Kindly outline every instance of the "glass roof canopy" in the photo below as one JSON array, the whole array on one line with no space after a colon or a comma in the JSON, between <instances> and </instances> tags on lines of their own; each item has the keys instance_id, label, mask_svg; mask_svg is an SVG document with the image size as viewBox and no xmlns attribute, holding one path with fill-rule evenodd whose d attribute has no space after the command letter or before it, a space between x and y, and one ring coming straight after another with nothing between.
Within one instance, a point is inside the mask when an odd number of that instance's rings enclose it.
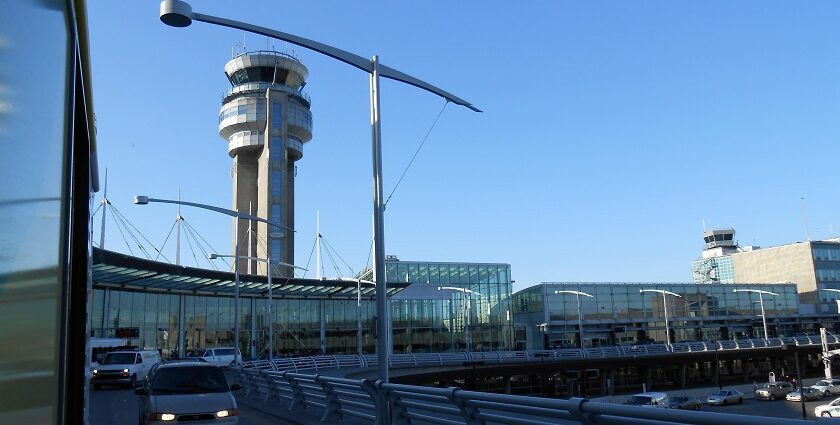
<instances>
[{"instance_id":1,"label":"glass roof canopy","mask_svg":"<svg viewBox=\"0 0 840 425\"><path fill-rule=\"evenodd\" d=\"M182 293L208 295L233 296L235 291L235 274L230 272L179 266L135 257L120 253L93 248L93 267L92 271L94 288L112 288L129 289L151 292ZM352 281L324 279L285 278L275 277L272 281L273 298L342 299L356 299L357 284ZM265 297L268 291L267 276L240 274L240 297ZM387 296L401 292L409 283L389 283ZM361 290L361 298L372 300L375 296L375 288L362 285Z\"/></svg>"}]
</instances>

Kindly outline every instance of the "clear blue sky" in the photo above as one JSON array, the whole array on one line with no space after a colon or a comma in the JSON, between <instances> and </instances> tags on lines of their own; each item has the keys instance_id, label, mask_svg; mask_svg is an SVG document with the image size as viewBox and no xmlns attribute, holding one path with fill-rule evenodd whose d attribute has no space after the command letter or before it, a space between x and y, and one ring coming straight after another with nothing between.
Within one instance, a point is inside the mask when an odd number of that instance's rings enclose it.
<instances>
[{"instance_id":1,"label":"clear blue sky","mask_svg":"<svg viewBox=\"0 0 840 425\"><path fill-rule=\"evenodd\" d=\"M838 193L840 48L840 4L833 2L526 2L522 4L494 1L352 2L194 1L195 11L254 23L320 41L367 57L378 54L382 63L438 85L485 110L480 114L449 104L386 211L386 251L405 260L510 262L516 290L544 281L691 281L690 263L701 251L702 219L709 227L734 226L741 244L776 245L805 239L802 201L804 196L812 239L840 233L840 200ZM371 237L372 197L368 75L339 62L292 45L201 23L182 30L165 26L158 20L158 1L89 1L94 94L101 172L108 167L108 197L145 235L160 245L175 220L174 206L132 206L133 194L177 198L231 208L231 161L217 128L221 94L230 86L222 71L236 43L255 49L293 50L310 71L306 92L313 98L314 139L305 146L296 181L296 264L306 264L314 241L316 210L320 210L322 233L356 271L367 263ZM385 192L389 193L443 104L442 98L384 79L382 93ZM230 250L231 220L209 212L185 209L182 213L220 252ZM112 220L105 231L107 249L128 251ZM174 242L167 243L165 254L174 259ZM184 264L195 264L186 250Z\"/></svg>"}]
</instances>

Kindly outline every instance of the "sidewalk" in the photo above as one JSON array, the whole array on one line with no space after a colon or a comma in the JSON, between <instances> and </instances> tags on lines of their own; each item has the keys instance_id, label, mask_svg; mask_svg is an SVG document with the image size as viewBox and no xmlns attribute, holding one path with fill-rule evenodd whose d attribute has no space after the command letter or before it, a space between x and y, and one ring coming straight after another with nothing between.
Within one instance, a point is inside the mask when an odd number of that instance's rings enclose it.
<instances>
[{"instance_id":1,"label":"sidewalk","mask_svg":"<svg viewBox=\"0 0 840 425\"><path fill-rule=\"evenodd\" d=\"M709 395L720 390L716 385L715 387L690 388L682 389L673 389L665 391L669 396L687 396L696 398L704 404ZM724 390L737 390L743 392L745 400L749 400L754 399L754 384L750 383L751 384L731 385L722 386ZM598 397L588 399L592 401L619 404L623 403L633 396L631 394L625 394L608 397ZM803 387L807 387L824 378L808 378L803 381ZM766 382L756 382L760 386ZM660 391L654 388L648 391ZM642 392L640 387L639 393Z\"/></svg>"}]
</instances>

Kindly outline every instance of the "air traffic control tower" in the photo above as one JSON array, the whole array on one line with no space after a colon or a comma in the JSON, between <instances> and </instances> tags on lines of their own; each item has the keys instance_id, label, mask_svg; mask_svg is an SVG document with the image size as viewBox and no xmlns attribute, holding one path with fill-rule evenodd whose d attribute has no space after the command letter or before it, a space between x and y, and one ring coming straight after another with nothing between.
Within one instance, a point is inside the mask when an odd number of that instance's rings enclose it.
<instances>
[{"instance_id":1,"label":"air traffic control tower","mask_svg":"<svg viewBox=\"0 0 840 425\"><path fill-rule=\"evenodd\" d=\"M228 141L228 153L233 159L232 175L233 181L233 207L241 212L252 214L294 229L294 182L296 171L295 162L303 157L303 145L312 139L312 118L309 98L302 92L308 73L307 68L294 57L273 51L256 51L239 54L225 65L225 73L232 86L224 95L219 118L219 135ZM294 264L294 232L246 220L241 220L233 225L239 226L239 256L267 257L269 245L272 261ZM240 259L239 271L266 275L266 263ZM293 274L290 267L275 267L275 275L283 277ZM255 231L249 236L249 227ZM236 247L234 239L232 252Z\"/></svg>"}]
</instances>

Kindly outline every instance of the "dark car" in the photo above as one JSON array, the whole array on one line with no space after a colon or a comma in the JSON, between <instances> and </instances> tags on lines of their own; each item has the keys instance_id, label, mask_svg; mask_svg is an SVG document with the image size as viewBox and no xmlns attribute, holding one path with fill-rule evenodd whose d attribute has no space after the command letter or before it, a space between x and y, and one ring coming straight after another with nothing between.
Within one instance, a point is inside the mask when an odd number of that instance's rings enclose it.
<instances>
[{"instance_id":1,"label":"dark car","mask_svg":"<svg viewBox=\"0 0 840 425\"><path fill-rule=\"evenodd\" d=\"M793 387L791 383L784 381L779 381L772 383L767 383L755 390L755 398L758 400L771 400L784 399L789 392L793 391Z\"/></svg>"},{"instance_id":2,"label":"dark car","mask_svg":"<svg viewBox=\"0 0 840 425\"><path fill-rule=\"evenodd\" d=\"M669 408L675 409L690 410L699 410L701 407L701 402L697 399L693 397L683 396L671 396L669 399Z\"/></svg>"}]
</instances>

